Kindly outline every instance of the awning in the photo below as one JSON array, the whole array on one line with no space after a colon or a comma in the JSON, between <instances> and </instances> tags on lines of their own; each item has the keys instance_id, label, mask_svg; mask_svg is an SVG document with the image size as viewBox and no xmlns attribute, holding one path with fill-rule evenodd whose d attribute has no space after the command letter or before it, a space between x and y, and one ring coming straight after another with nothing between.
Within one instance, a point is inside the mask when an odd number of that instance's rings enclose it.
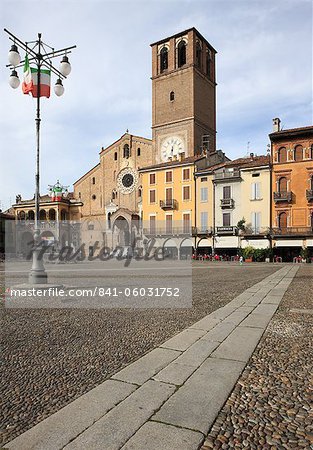
<instances>
[{"instance_id":1,"label":"awning","mask_svg":"<svg viewBox=\"0 0 313 450\"><path fill-rule=\"evenodd\" d=\"M243 239L241 242L241 247L244 248L251 246L257 249L264 249L269 248L269 240L264 238L262 239Z\"/></svg>"},{"instance_id":2,"label":"awning","mask_svg":"<svg viewBox=\"0 0 313 450\"><path fill-rule=\"evenodd\" d=\"M218 248L238 248L240 244L239 245L238 237L236 236L216 236L215 239L215 247Z\"/></svg>"},{"instance_id":3,"label":"awning","mask_svg":"<svg viewBox=\"0 0 313 450\"><path fill-rule=\"evenodd\" d=\"M198 244L197 243L197 248L212 247L212 240L210 239L204 239L200 240Z\"/></svg>"},{"instance_id":4,"label":"awning","mask_svg":"<svg viewBox=\"0 0 313 450\"><path fill-rule=\"evenodd\" d=\"M297 240L291 239L284 239L280 240L276 240L276 247L301 247L302 249L303 245L303 239L295 239Z\"/></svg>"},{"instance_id":5,"label":"awning","mask_svg":"<svg viewBox=\"0 0 313 450\"><path fill-rule=\"evenodd\" d=\"M313 239L307 239L306 242L307 247L313 247Z\"/></svg>"}]
</instances>

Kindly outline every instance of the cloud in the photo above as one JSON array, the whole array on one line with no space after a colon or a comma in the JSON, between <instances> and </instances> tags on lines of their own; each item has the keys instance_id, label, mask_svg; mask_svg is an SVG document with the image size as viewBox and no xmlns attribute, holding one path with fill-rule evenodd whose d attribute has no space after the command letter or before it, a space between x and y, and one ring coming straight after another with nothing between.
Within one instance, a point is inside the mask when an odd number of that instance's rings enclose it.
<instances>
[{"instance_id":1,"label":"cloud","mask_svg":"<svg viewBox=\"0 0 313 450\"><path fill-rule=\"evenodd\" d=\"M42 192L58 178L64 184L70 184L98 162L98 150L114 141L128 129L135 134L151 137L151 54L150 43L195 25L217 50L217 94L218 146L233 158L247 152L247 141L251 141L251 148L259 154L265 152L273 116L281 116L286 128L310 124L312 120L312 4L308 1L214 1L185 0L141 1L5 1L0 24L24 39L33 40L40 31L44 41L56 48L77 44L77 48L71 53L72 72L64 84L66 93L59 99L53 94L50 99L42 101L41 174ZM6 34L1 34L0 47L2 64L0 81L1 113L0 121L1 157L0 200L8 207L11 199L19 192L25 197L34 195L35 127L35 101L8 87L7 80L9 73L4 66L9 44Z\"/></svg>"}]
</instances>

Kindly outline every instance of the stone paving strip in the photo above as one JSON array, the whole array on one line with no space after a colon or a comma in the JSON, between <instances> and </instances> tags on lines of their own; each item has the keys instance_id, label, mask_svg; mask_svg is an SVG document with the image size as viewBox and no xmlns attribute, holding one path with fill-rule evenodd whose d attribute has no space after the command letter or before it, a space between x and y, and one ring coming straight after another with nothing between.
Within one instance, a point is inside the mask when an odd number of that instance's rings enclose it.
<instances>
[{"instance_id":1,"label":"stone paving strip","mask_svg":"<svg viewBox=\"0 0 313 450\"><path fill-rule=\"evenodd\" d=\"M298 269L294 266L285 266L276 272L242 293L225 306L205 317L115 374L111 378L44 420L9 443L4 447L9 449L24 450L93 449L122 450L172 450L176 448L182 450L197 450L201 444L236 383Z\"/></svg>"}]
</instances>

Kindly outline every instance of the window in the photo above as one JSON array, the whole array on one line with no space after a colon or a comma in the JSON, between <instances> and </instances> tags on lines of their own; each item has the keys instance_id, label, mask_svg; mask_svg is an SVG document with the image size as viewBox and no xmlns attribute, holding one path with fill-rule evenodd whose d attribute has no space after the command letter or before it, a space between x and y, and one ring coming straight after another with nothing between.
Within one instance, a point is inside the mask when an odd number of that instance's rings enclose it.
<instances>
[{"instance_id":1,"label":"window","mask_svg":"<svg viewBox=\"0 0 313 450\"><path fill-rule=\"evenodd\" d=\"M211 78L212 60L212 53L210 49L207 49L206 54L206 70L207 76Z\"/></svg>"},{"instance_id":2,"label":"window","mask_svg":"<svg viewBox=\"0 0 313 450\"><path fill-rule=\"evenodd\" d=\"M112 200L116 199L117 197L117 193L114 189L112 192Z\"/></svg>"},{"instance_id":3,"label":"window","mask_svg":"<svg viewBox=\"0 0 313 450\"><path fill-rule=\"evenodd\" d=\"M138 197L141 198L142 196L142 189L140 186L138 189Z\"/></svg>"},{"instance_id":4,"label":"window","mask_svg":"<svg viewBox=\"0 0 313 450\"><path fill-rule=\"evenodd\" d=\"M95 185L95 177L93 177L92 180L92 184Z\"/></svg>"},{"instance_id":5,"label":"window","mask_svg":"<svg viewBox=\"0 0 313 450\"><path fill-rule=\"evenodd\" d=\"M173 192L172 188L166 188L165 192L166 194L166 204L171 204L173 199L173 197L172 192Z\"/></svg>"},{"instance_id":6,"label":"window","mask_svg":"<svg viewBox=\"0 0 313 450\"><path fill-rule=\"evenodd\" d=\"M150 190L149 193L149 203L151 204L155 204L156 202L156 191L154 190Z\"/></svg>"},{"instance_id":7,"label":"window","mask_svg":"<svg viewBox=\"0 0 313 450\"><path fill-rule=\"evenodd\" d=\"M116 151L114 154L114 160L117 161L118 157L118 155Z\"/></svg>"},{"instance_id":8,"label":"window","mask_svg":"<svg viewBox=\"0 0 313 450\"><path fill-rule=\"evenodd\" d=\"M258 233L260 232L261 220L261 213L259 212L252 212L251 215L251 221L253 233L257 234Z\"/></svg>"},{"instance_id":9,"label":"window","mask_svg":"<svg viewBox=\"0 0 313 450\"><path fill-rule=\"evenodd\" d=\"M140 156L141 154L141 150L139 146L137 149L137 156Z\"/></svg>"},{"instance_id":10,"label":"window","mask_svg":"<svg viewBox=\"0 0 313 450\"><path fill-rule=\"evenodd\" d=\"M281 177L278 182L278 186L279 192L287 192L287 178L285 177Z\"/></svg>"},{"instance_id":11,"label":"window","mask_svg":"<svg viewBox=\"0 0 313 450\"><path fill-rule=\"evenodd\" d=\"M202 52L201 45L199 41L197 41L196 46L196 63L197 67L201 69L202 65Z\"/></svg>"},{"instance_id":12,"label":"window","mask_svg":"<svg viewBox=\"0 0 313 450\"><path fill-rule=\"evenodd\" d=\"M281 147L278 151L278 162L283 163L287 161L287 152L285 147Z\"/></svg>"},{"instance_id":13,"label":"window","mask_svg":"<svg viewBox=\"0 0 313 450\"><path fill-rule=\"evenodd\" d=\"M96 195L94 193L92 196L92 200L95 200L96 199Z\"/></svg>"},{"instance_id":14,"label":"window","mask_svg":"<svg viewBox=\"0 0 313 450\"><path fill-rule=\"evenodd\" d=\"M166 183L171 183L173 181L172 178L172 171L168 171L167 173L166 171Z\"/></svg>"},{"instance_id":15,"label":"window","mask_svg":"<svg viewBox=\"0 0 313 450\"><path fill-rule=\"evenodd\" d=\"M223 226L230 226L231 222L231 217L230 213L223 213Z\"/></svg>"},{"instance_id":16,"label":"window","mask_svg":"<svg viewBox=\"0 0 313 450\"><path fill-rule=\"evenodd\" d=\"M123 157L125 158L129 158L130 156L130 152L129 145L127 144L125 144L123 148Z\"/></svg>"},{"instance_id":17,"label":"window","mask_svg":"<svg viewBox=\"0 0 313 450\"><path fill-rule=\"evenodd\" d=\"M251 184L251 200L260 200L261 198L261 184L260 182L256 182Z\"/></svg>"},{"instance_id":18,"label":"window","mask_svg":"<svg viewBox=\"0 0 313 450\"><path fill-rule=\"evenodd\" d=\"M29 210L31 211L28 211L28 220L34 221L33 220L35 219L35 215L33 210Z\"/></svg>"},{"instance_id":19,"label":"window","mask_svg":"<svg viewBox=\"0 0 313 450\"><path fill-rule=\"evenodd\" d=\"M156 234L156 216L150 216L149 221L149 225L151 235L152 234Z\"/></svg>"},{"instance_id":20,"label":"window","mask_svg":"<svg viewBox=\"0 0 313 450\"><path fill-rule=\"evenodd\" d=\"M223 199L231 199L231 186L224 186L223 189Z\"/></svg>"},{"instance_id":21,"label":"window","mask_svg":"<svg viewBox=\"0 0 313 450\"><path fill-rule=\"evenodd\" d=\"M302 145L297 145L294 150L294 159L295 161L299 161L303 160L303 149Z\"/></svg>"},{"instance_id":22,"label":"window","mask_svg":"<svg viewBox=\"0 0 313 450\"><path fill-rule=\"evenodd\" d=\"M280 229L286 229L287 227L287 214L284 212L283 212L279 214L278 219L278 225Z\"/></svg>"},{"instance_id":23,"label":"window","mask_svg":"<svg viewBox=\"0 0 313 450\"><path fill-rule=\"evenodd\" d=\"M201 201L202 202L207 202L208 200L208 188L206 187L201 187L200 193Z\"/></svg>"},{"instance_id":24,"label":"window","mask_svg":"<svg viewBox=\"0 0 313 450\"><path fill-rule=\"evenodd\" d=\"M259 177L260 175L260 173L254 173L253 172L252 177Z\"/></svg>"},{"instance_id":25,"label":"window","mask_svg":"<svg viewBox=\"0 0 313 450\"><path fill-rule=\"evenodd\" d=\"M180 67L181 67L186 64L186 44L183 40L179 42L177 49L177 66Z\"/></svg>"},{"instance_id":26,"label":"window","mask_svg":"<svg viewBox=\"0 0 313 450\"><path fill-rule=\"evenodd\" d=\"M48 214L49 218L49 220L54 221L56 220L56 211L54 209L50 209Z\"/></svg>"},{"instance_id":27,"label":"window","mask_svg":"<svg viewBox=\"0 0 313 450\"><path fill-rule=\"evenodd\" d=\"M175 95L174 91L171 91L170 94L170 101L174 101L175 97Z\"/></svg>"},{"instance_id":28,"label":"window","mask_svg":"<svg viewBox=\"0 0 313 450\"><path fill-rule=\"evenodd\" d=\"M190 229L191 222L190 221L190 213L183 213L183 232L186 233L190 233L191 230Z\"/></svg>"},{"instance_id":29,"label":"window","mask_svg":"<svg viewBox=\"0 0 313 450\"><path fill-rule=\"evenodd\" d=\"M149 184L151 185L155 185L156 179L156 175L155 173L151 173L150 175L149 173Z\"/></svg>"},{"instance_id":30,"label":"window","mask_svg":"<svg viewBox=\"0 0 313 450\"><path fill-rule=\"evenodd\" d=\"M160 52L160 71L161 73L166 70L168 69L168 51L167 47L163 47Z\"/></svg>"},{"instance_id":31,"label":"window","mask_svg":"<svg viewBox=\"0 0 313 450\"><path fill-rule=\"evenodd\" d=\"M201 231L204 231L208 229L208 213L206 210L205 212L201 212L200 217L200 221Z\"/></svg>"},{"instance_id":32,"label":"window","mask_svg":"<svg viewBox=\"0 0 313 450\"><path fill-rule=\"evenodd\" d=\"M187 169L183 169L183 180L185 180L185 181L190 179L190 170L188 167Z\"/></svg>"},{"instance_id":33,"label":"window","mask_svg":"<svg viewBox=\"0 0 313 450\"><path fill-rule=\"evenodd\" d=\"M206 182L207 181L207 177L201 177L200 181L202 182Z\"/></svg>"},{"instance_id":34,"label":"window","mask_svg":"<svg viewBox=\"0 0 313 450\"><path fill-rule=\"evenodd\" d=\"M79 199L81 199L81 192L79 192L78 195Z\"/></svg>"},{"instance_id":35,"label":"window","mask_svg":"<svg viewBox=\"0 0 313 450\"><path fill-rule=\"evenodd\" d=\"M183 200L185 201L189 201L190 199L190 186L183 186Z\"/></svg>"},{"instance_id":36,"label":"window","mask_svg":"<svg viewBox=\"0 0 313 450\"><path fill-rule=\"evenodd\" d=\"M172 215L166 215L166 233L172 233Z\"/></svg>"}]
</instances>

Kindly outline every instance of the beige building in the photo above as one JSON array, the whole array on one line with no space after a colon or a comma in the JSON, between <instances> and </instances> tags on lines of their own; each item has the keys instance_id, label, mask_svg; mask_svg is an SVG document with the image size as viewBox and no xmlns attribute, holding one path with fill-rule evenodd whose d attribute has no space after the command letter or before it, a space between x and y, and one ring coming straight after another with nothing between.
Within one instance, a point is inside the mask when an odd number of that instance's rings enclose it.
<instances>
[{"instance_id":1,"label":"beige building","mask_svg":"<svg viewBox=\"0 0 313 450\"><path fill-rule=\"evenodd\" d=\"M252 154L248 157L226 162L200 170L196 174L196 211L197 248L199 252L226 254L230 256L237 254L239 248L251 246L255 248L270 248L270 188L271 184L270 167L270 156L256 156Z\"/></svg>"}]
</instances>

